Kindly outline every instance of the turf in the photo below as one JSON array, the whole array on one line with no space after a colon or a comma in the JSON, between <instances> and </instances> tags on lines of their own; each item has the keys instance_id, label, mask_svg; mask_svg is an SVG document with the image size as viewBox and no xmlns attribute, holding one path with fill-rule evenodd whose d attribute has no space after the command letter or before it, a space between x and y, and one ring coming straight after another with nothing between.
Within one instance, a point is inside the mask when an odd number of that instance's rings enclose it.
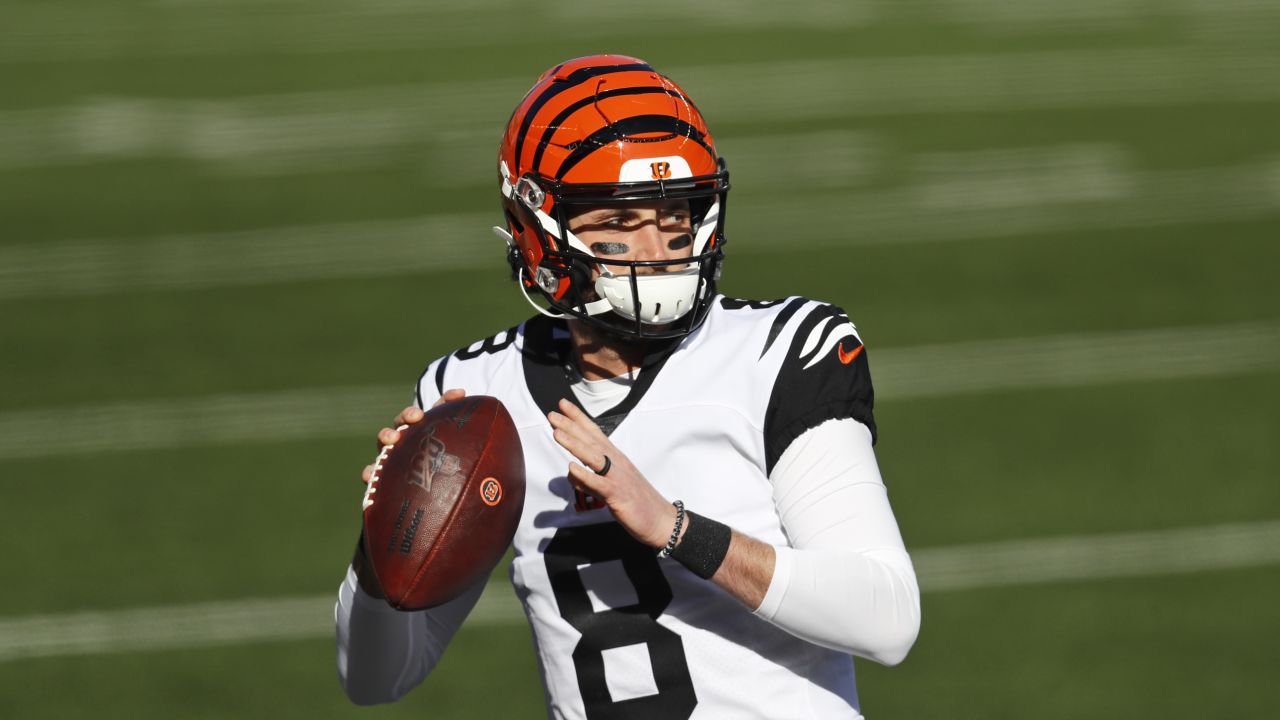
<instances>
[{"instance_id":1,"label":"turf","mask_svg":"<svg viewBox=\"0 0 1280 720\"><path fill-rule=\"evenodd\" d=\"M649 3L642 14L607 5L486 3L90 2L11 2L0 15L16 32L0 46L0 260L84 240L109 260L157 238L469 214L478 222L461 240L490 247L492 261L438 270L391 268L373 277L347 274L165 289L119 284L62 295L47 288L8 297L0 268L0 418L48 408L71 415L88 405L371 385L410 388L426 361L525 317L487 226L498 219L491 150L512 105L539 70L569 56L615 48L688 73L733 170L725 291L744 296L810 295L845 306L875 351L938 343L1280 321L1273 275L1280 262L1280 96L1274 8L1251 2L1169 4L825 3ZM880 459L906 540L915 549L999 540L1276 520L1280 378L1273 366L1245 374L880 401ZM301 440L0 459L0 543L9 550L0 617L333 592L356 533L357 474L372 450L369 432ZM1275 704L1276 567L926 595L921 641L899 669L859 663L860 692L869 717L1270 717ZM393 707L356 710L340 695L329 638L0 662L0 717L541 717L543 700L527 629L514 624L465 627L430 682ZM989 62L1003 80L961 89L934 82L956 70L939 60L924 73L892 74L909 58ZM764 88L718 81L740 68L809 62L823 73ZM1159 61L1080 76L1071 69L1098 53ZM1129 94L1098 95L1113 77L1142 77ZM780 109L755 93L778 93L796 101ZM1068 59L1056 75L1037 63L1050 56ZM878 88L883 97L851 98L851 88ZM815 137L840 138L838 147L804 145Z\"/></svg>"}]
</instances>

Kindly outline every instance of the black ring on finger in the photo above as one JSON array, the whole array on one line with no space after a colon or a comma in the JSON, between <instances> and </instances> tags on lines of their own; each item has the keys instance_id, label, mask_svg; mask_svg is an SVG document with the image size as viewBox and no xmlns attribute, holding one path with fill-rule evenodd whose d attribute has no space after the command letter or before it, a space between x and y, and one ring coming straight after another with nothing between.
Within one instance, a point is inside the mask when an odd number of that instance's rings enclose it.
<instances>
[{"instance_id":1,"label":"black ring on finger","mask_svg":"<svg viewBox=\"0 0 1280 720\"><path fill-rule=\"evenodd\" d=\"M608 455L604 455L604 463L600 470L594 472L600 476L605 476L611 467L611 461Z\"/></svg>"}]
</instances>

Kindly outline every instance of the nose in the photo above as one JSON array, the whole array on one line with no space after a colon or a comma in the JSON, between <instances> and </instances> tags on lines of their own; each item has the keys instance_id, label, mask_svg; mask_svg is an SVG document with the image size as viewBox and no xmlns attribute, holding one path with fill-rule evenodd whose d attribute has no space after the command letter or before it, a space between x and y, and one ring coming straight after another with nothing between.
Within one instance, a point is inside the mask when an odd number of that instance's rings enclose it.
<instances>
[{"instance_id":1,"label":"nose","mask_svg":"<svg viewBox=\"0 0 1280 720\"><path fill-rule=\"evenodd\" d=\"M646 222L637 228L632 240L637 260L652 261L669 259L670 253L663 233L656 222Z\"/></svg>"}]
</instances>

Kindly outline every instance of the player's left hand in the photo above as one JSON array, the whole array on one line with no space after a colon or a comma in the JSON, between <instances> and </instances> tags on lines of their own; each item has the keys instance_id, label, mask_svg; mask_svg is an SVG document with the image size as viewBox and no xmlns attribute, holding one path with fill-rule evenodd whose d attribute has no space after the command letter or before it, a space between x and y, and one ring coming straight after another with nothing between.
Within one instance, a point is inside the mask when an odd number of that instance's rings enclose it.
<instances>
[{"instance_id":1,"label":"player's left hand","mask_svg":"<svg viewBox=\"0 0 1280 720\"><path fill-rule=\"evenodd\" d=\"M677 514L672 504L655 489L632 463L579 407L565 398L559 402L560 411L548 413L555 440L582 463L570 462L567 473L571 485L602 500L622 526L638 540L655 549L663 548L670 538ZM604 466L606 454L612 464L603 477L595 472Z\"/></svg>"}]
</instances>

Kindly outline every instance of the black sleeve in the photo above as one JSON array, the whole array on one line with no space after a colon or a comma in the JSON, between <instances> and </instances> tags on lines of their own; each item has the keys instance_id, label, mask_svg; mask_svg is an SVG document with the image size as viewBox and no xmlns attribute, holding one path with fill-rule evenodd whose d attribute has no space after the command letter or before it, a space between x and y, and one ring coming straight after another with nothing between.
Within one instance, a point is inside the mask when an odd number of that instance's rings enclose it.
<instances>
[{"instance_id":1,"label":"black sleeve","mask_svg":"<svg viewBox=\"0 0 1280 720\"><path fill-rule=\"evenodd\" d=\"M803 433L831 419L853 418L867 426L875 443L877 435L873 412L873 391L866 351L844 311L833 305L822 305L812 310L801 320L775 382L764 420L766 471L771 473L775 464L790 444Z\"/></svg>"}]
</instances>

